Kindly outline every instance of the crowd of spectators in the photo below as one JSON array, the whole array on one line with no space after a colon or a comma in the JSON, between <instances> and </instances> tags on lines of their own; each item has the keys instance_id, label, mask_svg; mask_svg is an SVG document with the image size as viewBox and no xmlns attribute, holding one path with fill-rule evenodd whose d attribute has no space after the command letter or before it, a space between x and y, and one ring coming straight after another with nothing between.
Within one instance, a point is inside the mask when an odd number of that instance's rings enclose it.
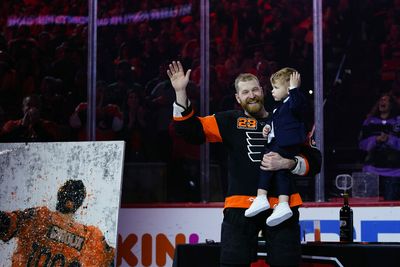
<instances>
[{"instance_id":1,"label":"crowd of spectators","mask_svg":"<svg viewBox=\"0 0 400 267\"><path fill-rule=\"evenodd\" d=\"M0 48L0 69L2 124L14 120L13 129L6 128L1 133L2 141L10 142L25 141L45 141L86 140L87 37L87 25L55 25L7 26L7 17L55 15L88 16L87 2L78 1L26 1L16 2L2 0L2 12ZM199 1L192 1L192 15L167 19L160 21L146 21L135 24L104 26L98 28L97 99L97 127L96 132L97 140L111 140L122 139L127 141L127 155L129 160L167 160L176 145L171 137L171 104L175 97L164 70L171 59L180 59L188 67L193 69L193 81L190 92L193 102L198 101L200 77L199 60ZM211 27L210 112L235 106L232 96L232 82L237 74L244 71L256 73L268 89L268 75L280 65L289 64L300 69L303 73L312 73L310 62L312 41L309 36L311 29L311 6L305 1L299 1L293 4L285 1L212 1L210 19ZM184 1L121 1L113 2L101 1L99 5L99 17L118 15L185 4ZM35 108L38 117L58 126L57 134L41 136L34 131L36 120L28 120L27 109L21 109L22 104L28 97L37 99Z\"/></svg>"},{"instance_id":2,"label":"crowd of spectators","mask_svg":"<svg viewBox=\"0 0 400 267\"><path fill-rule=\"evenodd\" d=\"M192 7L191 15L120 25L98 26L97 52L97 140L126 140L126 161L167 161L175 155L183 155L175 151L186 151L186 158L191 159L198 157L198 148L189 145L175 135L171 126L173 92L165 71L169 61L179 59L188 68L192 69L192 82L189 89L190 98L196 107L199 101L200 73L200 0L168 0L156 1L145 0L141 1L99 1L98 12L99 18L177 6L190 3ZM5 0L0 2L0 114L0 142L59 141L86 140L87 82L87 25L77 24L59 24L20 26L7 26L8 17L51 15L88 16L88 1L67 0L23 0L17 1ZM312 0L290 0L210 0L210 113L230 108L236 108L233 83L235 77L242 72L250 72L257 75L266 91L270 90L269 75L283 66L295 67L302 75L303 87L313 89L313 57ZM329 84L337 72L342 51L357 26L364 29L364 38L380 47L380 57L378 69L399 99L400 72L392 70L388 77L384 64L399 60L400 39L399 20L400 1L360 1L339 0L323 2L323 18L325 79ZM52 134L40 136L43 131L36 131L36 122L46 122L41 125L44 130L50 124ZM22 104L33 98L36 102L34 110L22 108ZM358 8L361 15L353 16Z\"/></svg>"}]
</instances>

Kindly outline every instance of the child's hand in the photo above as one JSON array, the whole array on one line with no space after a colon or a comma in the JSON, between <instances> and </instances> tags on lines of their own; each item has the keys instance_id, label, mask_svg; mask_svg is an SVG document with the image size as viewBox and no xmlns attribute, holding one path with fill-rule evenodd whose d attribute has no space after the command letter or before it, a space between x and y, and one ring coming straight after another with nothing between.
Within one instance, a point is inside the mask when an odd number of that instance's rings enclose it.
<instances>
[{"instance_id":1,"label":"child's hand","mask_svg":"<svg viewBox=\"0 0 400 267\"><path fill-rule=\"evenodd\" d=\"M301 82L300 73L296 72L295 72L290 75L290 77L289 88L291 89L300 87Z\"/></svg>"},{"instance_id":2,"label":"child's hand","mask_svg":"<svg viewBox=\"0 0 400 267\"><path fill-rule=\"evenodd\" d=\"M271 126L267 124L267 125L264 126L262 133L264 138L267 138L268 135L271 130Z\"/></svg>"}]
</instances>

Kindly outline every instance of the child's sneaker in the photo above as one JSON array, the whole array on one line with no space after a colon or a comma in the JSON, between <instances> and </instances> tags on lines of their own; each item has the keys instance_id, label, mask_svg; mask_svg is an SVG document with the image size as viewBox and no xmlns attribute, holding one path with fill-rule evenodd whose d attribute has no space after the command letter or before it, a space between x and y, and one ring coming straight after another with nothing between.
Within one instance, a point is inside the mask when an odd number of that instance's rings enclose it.
<instances>
[{"instance_id":1,"label":"child's sneaker","mask_svg":"<svg viewBox=\"0 0 400 267\"><path fill-rule=\"evenodd\" d=\"M256 197L251 205L245 212L245 216L248 217L252 217L265 210L269 209L270 205L266 196L267 195L261 195Z\"/></svg>"},{"instance_id":2,"label":"child's sneaker","mask_svg":"<svg viewBox=\"0 0 400 267\"><path fill-rule=\"evenodd\" d=\"M272 214L267 218L266 223L269 226L275 226L288 219L293 215L293 213L290 208L288 202L282 202L275 206L275 207Z\"/></svg>"}]
</instances>

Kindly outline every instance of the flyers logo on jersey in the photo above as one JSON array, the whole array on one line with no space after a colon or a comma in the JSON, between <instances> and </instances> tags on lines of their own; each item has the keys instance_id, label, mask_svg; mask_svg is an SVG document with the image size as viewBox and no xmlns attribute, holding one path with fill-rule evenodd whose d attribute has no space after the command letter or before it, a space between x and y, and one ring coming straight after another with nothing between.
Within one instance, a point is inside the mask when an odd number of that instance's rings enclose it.
<instances>
[{"instance_id":1,"label":"flyers logo on jersey","mask_svg":"<svg viewBox=\"0 0 400 267\"><path fill-rule=\"evenodd\" d=\"M256 130L257 128L257 120L250 118L243 117L239 117L237 120L237 128L240 129L251 129Z\"/></svg>"}]
</instances>

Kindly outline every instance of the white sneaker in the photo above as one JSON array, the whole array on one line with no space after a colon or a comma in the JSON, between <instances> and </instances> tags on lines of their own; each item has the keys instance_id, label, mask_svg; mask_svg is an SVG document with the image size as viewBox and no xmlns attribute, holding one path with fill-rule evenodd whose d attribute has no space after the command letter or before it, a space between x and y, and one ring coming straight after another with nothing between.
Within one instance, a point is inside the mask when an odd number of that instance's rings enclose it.
<instances>
[{"instance_id":1,"label":"white sneaker","mask_svg":"<svg viewBox=\"0 0 400 267\"><path fill-rule=\"evenodd\" d=\"M275 226L288 219L293 215L293 212L292 212L288 203L289 202L282 202L275 206L275 207L272 214L267 218L266 223L269 226Z\"/></svg>"},{"instance_id":2,"label":"white sneaker","mask_svg":"<svg viewBox=\"0 0 400 267\"><path fill-rule=\"evenodd\" d=\"M252 204L251 205L245 212L245 216L248 217L252 217L265 210L269 209L270 205L266 196L267 195L262 195L258 196L254 199Z\"/></svg>"}]
</instances>

